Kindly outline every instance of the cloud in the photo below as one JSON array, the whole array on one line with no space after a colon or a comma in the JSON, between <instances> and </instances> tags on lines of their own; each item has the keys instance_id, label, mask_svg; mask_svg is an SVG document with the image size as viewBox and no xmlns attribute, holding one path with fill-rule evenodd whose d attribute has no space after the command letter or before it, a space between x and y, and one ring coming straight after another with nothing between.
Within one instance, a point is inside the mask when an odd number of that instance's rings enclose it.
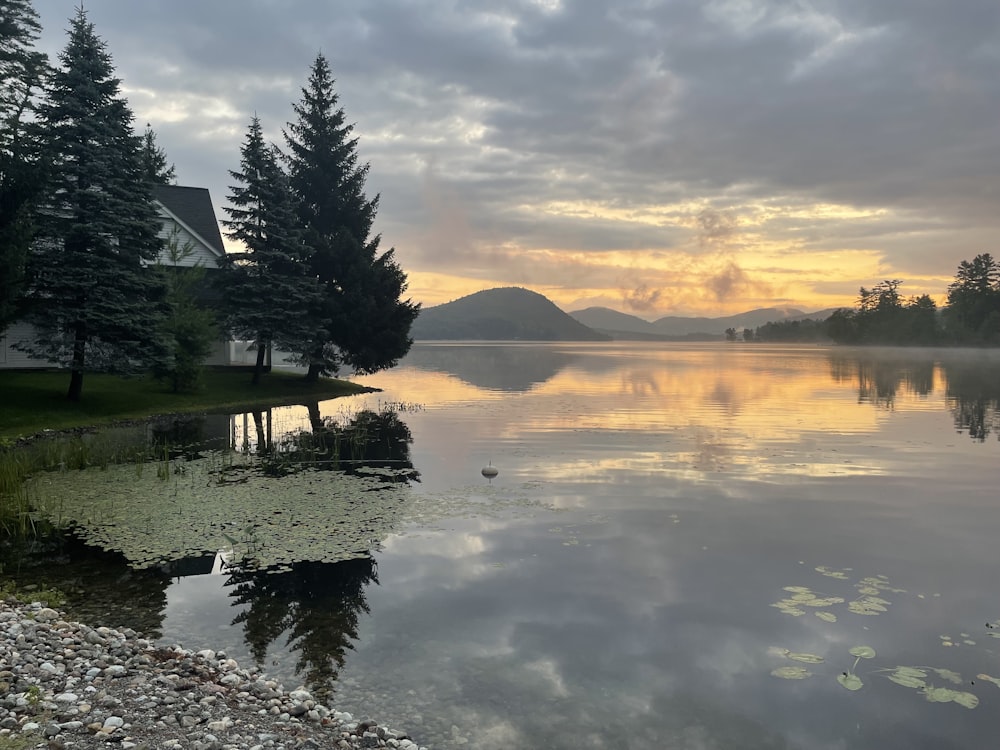
<instances>
[{"instance_id":1,"label":"cloud","mask_svg":"<svg viewBox=\"0 0 1000 750\"><path fill-rule=\"evenodd\" d=\"M770 295L772 290L769 285L751 279L747 272L731 260L725 263L722 269L710 275L706 280L706 287L712 291L718 301L723 302L734 296L749 296Z\"/></svg>"},{"instance_id":2,"label":"cloud","mask_svg":"<svg viewBox=\"0 0 1000 750\"><path fill-rule=\"evenodd\" d=\"M699 243L702 247L723 242L735 234L739 223L738 217L732 212L721 212L711 208L705 208L697 214L697 222L700 229L698 239Z\"/></svg>"},{"instance_id":3,"label":"cloud","mask_svg":"<svg viewBox=\"0 0 1000 750\"><path fill-rule=\"evenodd\" d=\"M637 286L630 289L622 289L621 294L624 305L627 310L639 312L655 311L663 293L661 289L651 288L646 283L641 283Z\"/></svg>"},{"instance_id":4,"label":"cloud","mask_svg":"<svg viewBox=\"0 0 1000 750\"><path fill-rule=\"evenodd\" d=\"M317 51L328 56L348 119L356 125L361 160L370 162L369 189L382 195L376 226L409 270L460 276L515 275L549 287L562 285L559 268L583 268L575 253L631 252L637 265L675 252L712 256L722 248L754 284L727 267L715 272L702 304L727 299L733 306L779 288L754 270L756 254L793 259L837 249L874 254L900 278L950 277L958 261L989 249L1000 229L995 175L1000 171L1000 58L994 30L1000 26L1000 7L992 0L961 0L945 5L849 0L807 3L788 0L624 0L615 4L505 0L485 6L413 0L282 5L262 0L177 1L167 5L88 0L87 12L106 42L141 123L151 122L183 182L208 186L221 210L246 124L256 111L269 137L279 137ZM45 28L41 46L54 54L64 45L68 7L55 0L35 0ZM663 306L695 294L642 278L658 272L648 265L637 272ZM564 251L563 262L537 264L530 253ZM797 287L802 304L823 278L814 274ZM618 270L604 282L620 302Z\"/></svg>"}]
</instances>

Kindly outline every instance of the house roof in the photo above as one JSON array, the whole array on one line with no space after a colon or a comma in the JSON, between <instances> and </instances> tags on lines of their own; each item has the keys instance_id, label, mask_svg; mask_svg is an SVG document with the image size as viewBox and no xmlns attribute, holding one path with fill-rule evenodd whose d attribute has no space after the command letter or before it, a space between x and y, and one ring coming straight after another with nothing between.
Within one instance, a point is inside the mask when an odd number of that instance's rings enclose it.
<instances>
[{"instance_id":1,"label":"house roof","mask_svg":"<svg viewBox=\"0 0 1000 750\"><path fill-rule=\"evenodd\" d=\"M153 197L180 223L220 256L226 255L221 233L208 189L204 188L170 185L153 185Z\"/></svg>"}]
</instances>

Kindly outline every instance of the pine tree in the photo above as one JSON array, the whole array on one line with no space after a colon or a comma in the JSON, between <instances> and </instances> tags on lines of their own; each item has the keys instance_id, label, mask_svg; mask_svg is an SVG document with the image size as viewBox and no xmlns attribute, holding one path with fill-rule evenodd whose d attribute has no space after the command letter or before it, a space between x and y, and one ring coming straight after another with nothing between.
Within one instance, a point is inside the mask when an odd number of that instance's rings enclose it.
<instances>
[{"instance_id":1,"label":"pine tree","mask_svg":"<svg viewBox=\"0 0 1000 750\"><path fill-rule=\"evenodd\" d=\"M192 242L181 243L179 228L175 227L173 233L166 239L165 262L158 262L158 270L164 276L167 289L167 298L171 311L161 330L171 356L154 366L153 375L170 383L173 392L195 390L200 383L204 362L211 353L213 344L218 338L214 315L198 302L199 290L204 287L206 269L199 262L192 266L181 265L195 252Z\"/></svg>"},{"instance_id":2,"label":"pine tree","mask_svg":"<svg viewBox=\"0 0 1000 750\"><path fill-rule=\"evenodd\" d=\"M175 165L168 163L165 151L157 145L155 133L148 122L142 139L141 158L143 173L146 180L151 183L158 184L173 184L176 179Z\"/></svg>"},{"instance_id":3,"label":"pine tree","mask_svg":"<svg viewBox=\"0 0 1000 750\"><path fill-rule=\"evenodd\" d=\"M164 355L163 341L156 335L168 309L161 276L148 269L161 251L160 223L148 184L144 181L139 157L140 141L131 128L133 118L114 72L111 57L81 8L71 22L68 45L60 55L61 66L53 72L46 102L38 108L43 149L53 169L36 214L39 229L28 264L28 320L35 326L36 338L23 347L32 355L71 369L69 399L80 400L85 370L125 374L145 370Z\"/></svg>"},{"instance_id":4,"label":"pine tree","mask_svg":"<svg viewBox=\"0 0 1000 750\"><path fill-rule=\"evenodd\" d=\"M960 340L982 343L1000 343L1000 265L988 252L977 256L971 261L961 261L956 272L955 280L948 288L948 317L955 336Z\"/></svg>"},{"instance_id":5,"label":"pine tree","mask_svg":"<svg viewBox=\"0 0 1000 750\"><path fill-rule=\"evenodd\" d=\"M32 205L41 187L43 171L24 132L33 108L35 94L47 69L47 58L33 48L41 29L37 15L29 0L5 0L0 18L0 270L0 334L14 318L16 303L22 291L27 254L33 232Z\"/></svg>"},{"instance_id":6,"label":"pine tree","mask_svg":"<svg viewBox=\"0 0 1000 750\"><path fill-rule=\"evenodd\" d=\"M227 236L243 244L245 251L227 255L223 274L219 277L225 309L226 329L236 337L254 341L257 347L253 384L259 383L268 348L274 345L289 351L300 351L310 339L314 324L312 313L316 307L319 287L307 264L294 199L274 148L265 143L259 118L252 118L241 152L241 170L229 172L238 185L230 187L229 206L225 209L230 218L222 223L228 228Z\"/></svg>"},{"instance_id":7,"label":"pine tree","mask_svg":"<svg viewBox=\"0 0 1000 750\"><path fill-rule=\"evenodd\" d=\"M24 115L32 109L32 100L41 83L47 68L47 60L45 55L34 50L34 44L40 34L41 28L37 14L29 0L3 0L3 11L0 15L0 152L16 151L25 123Z\"/></svg>"},{"instance_id":8,"label":"pine tree","mask_svg":"<svg viewBox=\"0 0 1000 750\"><path fill-rule=\"evenodd\" d=\"M406 288L406 277L394 259L394 250L379 255L380 236L369 237L380 198L367 199L364 190L369 164L358 164L357 139L338 102L331 70L323 55L316 56L301 101L293 106L297 121L288 125L284 134L287 150L285 156L291 186L299 200L299 216L303 224L311 269L324 288L320 306L314 311L315 331L309 346L300 352L309 369L307 379L314 380L321 374L335 373L345 364L360 372L374 372L394 365L410 348L409 330L420 306L400 299Z\"/></svg>"}]
</instances>

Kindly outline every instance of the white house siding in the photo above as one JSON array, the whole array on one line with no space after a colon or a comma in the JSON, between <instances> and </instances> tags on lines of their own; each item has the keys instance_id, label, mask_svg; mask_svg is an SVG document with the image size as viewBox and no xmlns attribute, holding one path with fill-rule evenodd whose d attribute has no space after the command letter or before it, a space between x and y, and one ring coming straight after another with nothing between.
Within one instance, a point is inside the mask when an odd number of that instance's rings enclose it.
<instances>
[{"instance_id":1,"label":"white house siding","mask_svg":"<svg viewBox=\"0 0 1000 750\"><path fill-rule=\"evenodd\" d=\"M182 248L188 243L192 250L191 255L183 259L177 265L184 267L192 267L198 264L206 268L216 268L218 264L217 255L200 239L171 216L168 211L160 207L160 213L164 223L158 235L167 243L174 236ZM33 329L28 323L14 323L0 337L0 369L34 369L54 366L51 362L31 358L24 353L12 347L16 341L33 338ZM224 365L243 364L247 358L244 348L239 343L221 339L215 345L205 364L210 365ZM162 254L159 262L168 263L167 255Z\"/></svg>"},{"instance_id":2,"label":"white house siding","mask_svg":"<svg viewBox=\"0 0 1000 750\"><path fill-rule=\"evenodd\" d=\"M188 245L192 251L189 256L183 258L176 265L183 267L193 267L197 265L207 268L217 268L217 256L210 250L188 230L169 219L165 219L165 222L158 236L164 241L164 245L176 238L179 250ZM160 262L167 264L166 249L160 258Z\"/></svg>"},{"instance_id":3,"label":"white house siding","mask_svg":"<svg viewBox=\"0 0 1000 750\"><path fill-rule=\"evenodd\" d=\"M50 368L58 366L46 360L32 358L24 352L14 348L14 343L21 340L27 340L33 338L33 327L26 323L13 323L0 338L0 369L29 369ZM238 343L220 339L213 344L212 351L203 363L210 366L239 364L245 363L246 357Z\"/></svg>"},{"instance_id":4,"label":"white house siding","mask_svg":"<svg viewBox=\"0 0 1000 750\"><path fill-rule=\"evenodd\" d=\"M19 341L32 339L34 334L33 327L26 323L16 322L9 327L0 337L0 369L30 369L52 367L54 365L46 360L35 359L29 356L24 352L14 348L14 344Z\"/></svg>"}]
</instances>

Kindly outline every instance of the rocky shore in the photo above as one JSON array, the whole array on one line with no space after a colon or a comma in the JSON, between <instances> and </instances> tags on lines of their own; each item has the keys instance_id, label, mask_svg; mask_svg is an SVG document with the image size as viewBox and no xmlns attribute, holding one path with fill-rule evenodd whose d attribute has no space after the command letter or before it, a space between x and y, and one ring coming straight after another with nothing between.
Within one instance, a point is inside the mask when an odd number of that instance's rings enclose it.
<instances>
[{"instance_id":1,"label":"rocky shore","mask_svg":"<svg viewBox=\"0 0 1000 750\"><path fill-rule=\"evenodd\" d=\"M280 750L332 748L388 748L423 750L405 734L321 705L304 689L285 691L282 685L256 672L245 670L221 651L204 650L195 653L176 646L162 648L129 629L116 630L67 621L61 613L42 604L0 601L0 750L116 747L125 750Z\"/></svg>"}]
</instances>

